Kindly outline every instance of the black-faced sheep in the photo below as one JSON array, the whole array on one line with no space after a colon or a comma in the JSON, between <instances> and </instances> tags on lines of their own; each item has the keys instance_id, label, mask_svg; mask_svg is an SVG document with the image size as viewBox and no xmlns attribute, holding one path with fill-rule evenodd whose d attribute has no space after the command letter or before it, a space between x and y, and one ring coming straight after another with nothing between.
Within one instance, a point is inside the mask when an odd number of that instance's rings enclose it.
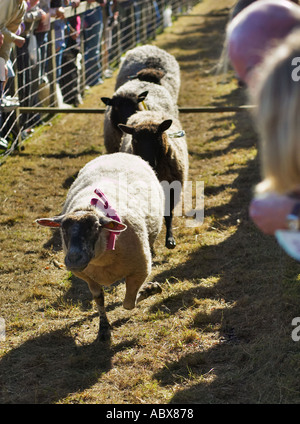
<instances>
[{"instance_id":1,"label":"black-faced sheep","mask_svg":"<svg viewBox=\"0 0 300 424\"><path fill-rule=\"evenodd\" d=\"M144 110L165 111L173 117L178 117L178 108L167 89L162 86L152 83L135 79L124 84L115 92L112 98L102 97L102 100L107 106L104 119L104 143L107 153L111 153L118 152L120 148L120 144L122 136L122 132L118 126L120 124L126 124L129 117L138 111Z\"/></svg>"},{"instance_id":2,"label":"black-faced sheep","mask_svg":"<svg viewBox=\"0 0 300 424\"><path fill-rule=\"evenodd\" d=\"M120 127L125 134L122 139L121 150L122 151L138 155L148 162L155 171L160 182L164 182L163 187L165 191L166 204L165 211L166 237L166 248L173 249L176 245L172 229L173 210L180 199L184 183L187 179L189 165L187 145L181 125L178 119L169 119L168 115L161 112L146 111L144 112L138 112L129 118L127 125L120 125Z\"/></svg>"},{"instance_id":3,"label":"black-faced sheep","mask_svg":"<svg viewBox=\"0 0 300 424\"><path fill-rule=\"evenodd\" d=\"M137 75L141 70L146 69L150 70L153 69L161 72L161 77L159 78L160 84L168 90L172 97L174 102L177 103L180 89L180 67L175 57L163 49L153 45L149 45L138 46L128 51L125 55L117 76L115 88L116 90L131 78L136 76L140 79L148 73ZM143 79L147 81L149 79Z\"/></svg>"},{"instance_id":4,"label":"black-faced sheep","mask_svg":"<svg viewBox=\"0 0 300 424\"><path fill-rule=\"evenodd\" d=\"M160 286L156 283L145 284L145 289L139 290L151 272L151 250L157 236L161 229L163 219L164 195L161 185L150 166L140 158L124 153L118 153L110 155L104 155L93 160L86 164L79 173L69 190L61 215L51 218L41 218L36 221L41 225L51 227L60 227L66 267L77 276L86 281L98 307L100 317L99 338L106 339L110 337L110 326L105 312L103 285L109 285L125 277L126 291L123 307L130 310L135 307L137 302L161 290Z\"/></svg>"}]
</instances>

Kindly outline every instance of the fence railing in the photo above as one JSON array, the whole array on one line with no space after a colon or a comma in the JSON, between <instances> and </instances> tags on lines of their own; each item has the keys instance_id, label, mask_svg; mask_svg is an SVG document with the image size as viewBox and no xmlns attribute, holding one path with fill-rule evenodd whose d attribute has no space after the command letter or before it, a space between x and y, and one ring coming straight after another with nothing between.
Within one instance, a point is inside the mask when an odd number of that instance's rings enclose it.
<instances>
[{"instance_id":1,"label":"fence railing","mask_svg":"<svg viewBox=\"0 0 300 424\"><path fill-rule=\"evenodd\" d=\"M49 32L28 34L25 45L22 49L14 48L11 55L11 61L16 76L8 79L0 112L0 165L10 153L17 149L36 127L47 121L52 115L45 112L51 108L67 107L74 108L80 104L87 88L94 85L102 83L104 78L109 78L113 70L119 65L122 54L138 44L144 44L152 39L170 23L170 14L174 18L183 13L188 13L199 0L139 0L119 3L119 17L115 22L108 11L97 3L89 3L82 1L78 8L65 7L65 21L59 21L51 18L51 28ZM59 36L56 27L63 22L65 27ZM80 25L80 31L77 37L73 35L76 25Z\"/></svg>"}]
</instances>

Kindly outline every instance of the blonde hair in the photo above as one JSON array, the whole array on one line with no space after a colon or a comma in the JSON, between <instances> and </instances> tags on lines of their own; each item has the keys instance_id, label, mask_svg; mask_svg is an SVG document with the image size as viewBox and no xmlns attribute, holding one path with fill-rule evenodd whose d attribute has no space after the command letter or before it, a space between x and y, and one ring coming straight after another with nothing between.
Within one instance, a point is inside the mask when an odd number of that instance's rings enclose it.
<instances>
[{"instance_id":1,"label":"blonde hair","mask_svg":"<svg viewBox=\"0 0 300 424\"><path fill-rule=\"evenodd\" d=\"M293 80L293 71L296 67L292 65L293 58L298 57L300 66L300 31L296 30L283 40L280 45L269 52L264 62L259 66L255 75L256 87L252 87L252 99L257 106L254 118L256 123L260 138L261 167L263 180L256 188L256 193L264 193L274 191L280 193L286 193L299 189L300 183L300 81Z\"/></svg>"}]
</instances>

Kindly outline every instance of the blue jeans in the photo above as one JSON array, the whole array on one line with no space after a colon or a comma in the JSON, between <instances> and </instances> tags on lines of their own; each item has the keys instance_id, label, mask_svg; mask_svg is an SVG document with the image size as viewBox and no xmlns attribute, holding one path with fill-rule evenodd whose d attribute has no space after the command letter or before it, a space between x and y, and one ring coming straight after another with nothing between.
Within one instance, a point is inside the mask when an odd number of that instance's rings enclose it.
<instances>
[{"instance_id":1,"label":"blue jeans","mask_svg":"<svg viewBox=\"0 0 300 424\"><path fill-rule=\"evenodd\" d=\"M140 35L140 29L142 12L142 8L139 2L138 1L134 1L134 13L135 17L136 35L136 41L138 44L141 40Z\"/></svg>"},{"instance_id":2,"label":"blue jeans","mask_svg":"<svg viewBox=\"0 0 300 424\"><path fill-rule=\"evenodd\" d=\"M96 8L85 12L84 15L84 33L85 71L86 83L91 86L95 85L101 81L102 70L101 61L101 41L103 30L103 25L102 10L100 6Z\"/></svg>"},{"instance_id":3,"label":"blue jeans","mask_svg":"<svg viewBox=\"0 0 300 424\"><path fill-rule=\"evenodd\" d=\"M39 81L37 82L41 83L42 81L42 77L46 74L47 70L47 52L48 36L48 32L38 32L40 33L35 33L36 37L38 50L37 49L38 61L38 75Z\"/></svg>"}]
</instances>

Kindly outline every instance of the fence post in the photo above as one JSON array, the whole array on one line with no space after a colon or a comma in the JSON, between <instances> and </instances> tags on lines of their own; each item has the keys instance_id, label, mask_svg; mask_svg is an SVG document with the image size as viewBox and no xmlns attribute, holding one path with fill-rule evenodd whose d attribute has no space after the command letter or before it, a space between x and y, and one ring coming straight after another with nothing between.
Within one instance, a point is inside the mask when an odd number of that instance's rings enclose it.
<instances>
[{"instance_id":1,"label":"fence post","mask_svg":"<svg viewBox=\"0 0 300 424\"><path fill-rule=\"evenodd\" d=\"M20 114L19 109L18 107L15 111L16 117L16 124L15 124L17 131L17 140L16 147L19 148L19 146L21 143L22 139L21 135L20 120ZM18 93L19 89L18 84L18 69L17 60L15 60L15 66L14 73L15 71L15 76L13 80L14 86L14 92L17 93ZM13 46L12 56L16 59L17 56L16 47L17 46ZM11 61L14 62L14 59Z\"/></svg>"},{"instance_id":2,"label":"fence post","mask_svg":"<svg viewBox=\"0 0 300 424\"><path fill-rule=\"evenodd\" d=\"M80 86L80 94L83 96L86 84L86 78L85 59L85 51L83 31L81 25L80 38L80 52L82 57L81 58L81 67Z\"/></svg>"},{"instance_id":3,"label":"fence post","mask_svg":"<svg viewBox=\"0 0 300 424\"><path fill-rule=\"evenodd\" d=\"M102 44L101 49L103 75L105 75L105 70L106 72L109 68L109 54L107 44L108 40L107 39L108 32L107 25L107 13L105 8L103 8L103 34L101 44Z\"/></svg>"},{"instance_id":4,"label":"fence post","mask_svg":"<svg viewBox=\"0 0 300 424\"><path fill-rule=\"evenodd\" d=\"M118 21L116 32L117 47L116 60L119 65L122 54L121 37L120 24Z\"/></svg>"},{"instance_id":5,"label":"fence post","mask_svg":"<svg viewBox=\"0 0 300 424\"><path fill-rule=\"evenodd\" d=\"M49 33L50 37L50 41L51 59L49 62L50 87L50 104L56 106L58 106L57 94L56 89L57 80L56 59L55 36L55 30L53 25L51 25L51 28Z\"/></svg>"}]
</instances>

